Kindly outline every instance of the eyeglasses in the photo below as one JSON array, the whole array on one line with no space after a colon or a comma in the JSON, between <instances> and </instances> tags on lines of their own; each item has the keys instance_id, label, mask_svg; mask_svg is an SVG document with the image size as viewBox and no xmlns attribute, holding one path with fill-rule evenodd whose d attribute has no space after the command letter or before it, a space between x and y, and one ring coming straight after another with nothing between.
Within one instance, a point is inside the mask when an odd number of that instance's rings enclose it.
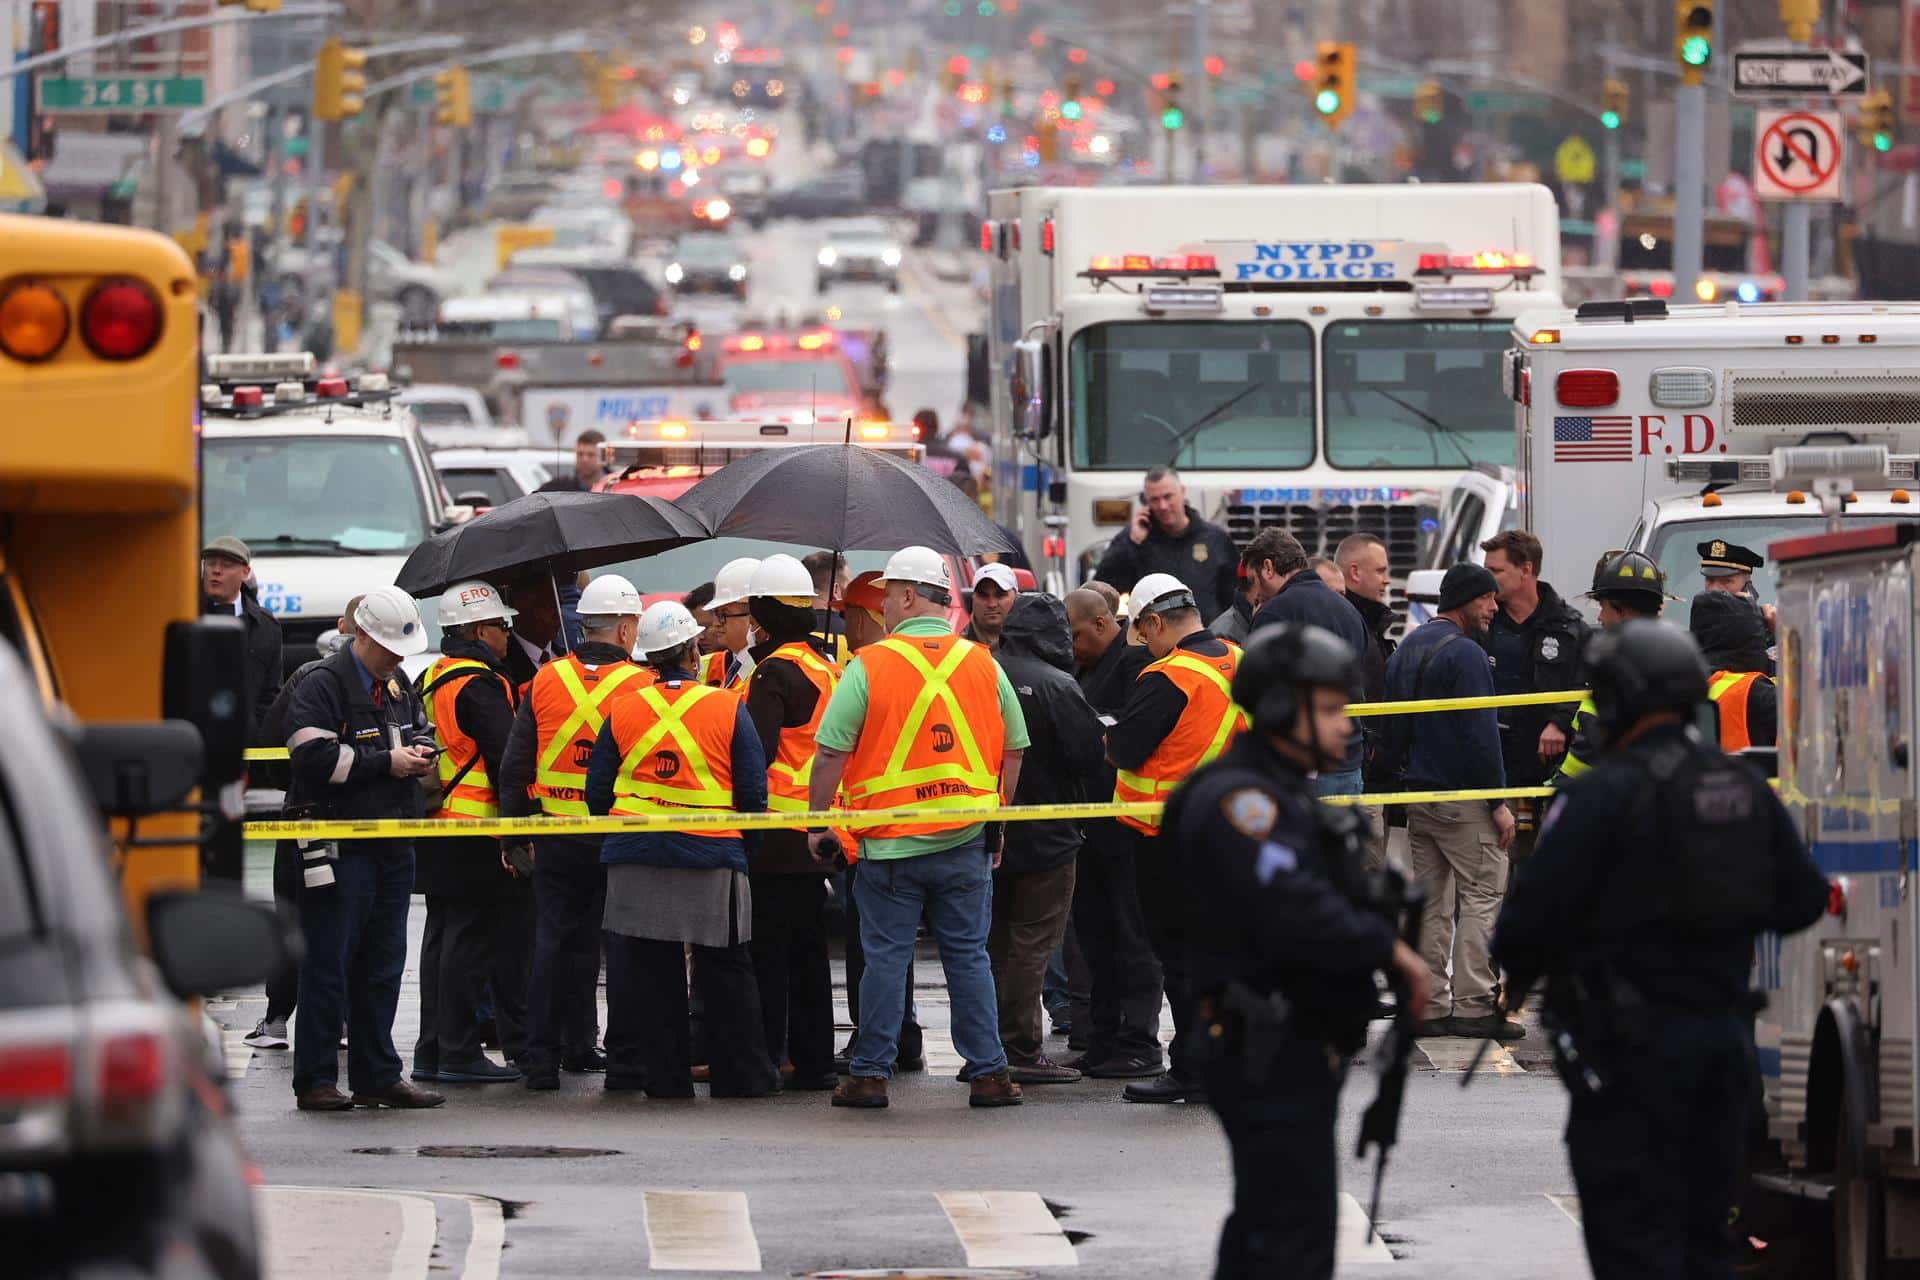
<instances>
[{"instance_id":1,"label":"eyeglasses","mask_svg":"<svg viewBox=\"0 0 1920 1280\"><path fill-rule=\"evenodd\" d=\"M512 622L507 619L494 618L494 619L484 619L480 625L495 627L505 633L511 634L513 630Z\"/></svg>"},{"instance_id":2,"label":"eyeglasses","mask_svg":"<svg viewBox=\"0 0 1920 1280\"><path fill-rule=\"evenodd\" d=\"M726 621L749 618L751 614L750 609L732 613L724 612L717 612L713 615L717 620Z\"/></svg>"}]
</instances>

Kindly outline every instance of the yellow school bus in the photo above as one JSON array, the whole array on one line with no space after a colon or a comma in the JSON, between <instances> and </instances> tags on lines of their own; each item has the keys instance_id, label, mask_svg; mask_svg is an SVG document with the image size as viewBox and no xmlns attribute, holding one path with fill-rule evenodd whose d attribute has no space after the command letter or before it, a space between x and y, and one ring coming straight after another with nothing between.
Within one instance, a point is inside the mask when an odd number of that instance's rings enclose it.
<instances>
[{"instance_id":1,"label":"yellow school bus","mask_svg":"<svg viewBox=\"0 0 1920 1280\"><path fill-rule=\"evenodd\" d=\"M0 216L0 639L18 648L48 707L61 703L83 722L146 723L186 715L193 673L183 671L199 611L198 354L197 283L189 257L170 239L147 231L37 217ZM133 841L121 826L116 850L130 917L140 923L147 895L159 888L191 886L198 878L197 817L176 813L141 820Z\"/></svg>"}]
</instances>

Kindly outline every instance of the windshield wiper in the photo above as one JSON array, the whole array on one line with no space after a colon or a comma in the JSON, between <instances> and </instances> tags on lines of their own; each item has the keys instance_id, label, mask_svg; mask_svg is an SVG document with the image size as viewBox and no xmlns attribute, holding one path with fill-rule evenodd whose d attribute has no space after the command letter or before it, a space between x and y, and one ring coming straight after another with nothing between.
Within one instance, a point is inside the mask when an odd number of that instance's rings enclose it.
<instances>
[{"instance_id":1,"label":"windshield wiper","mask_svg":"<svg viewBox=\"0 0 1920 1280\"><path fill-rule=\"evenodd\" d=\"M1411 404L1390 392L1377 387L1365 388L1407 411L1435 429L1432 448L1434 466L1440 465L1438 454L1438 441L1443 438L1461 455L1462 466L1473 467L1474 460L1467 449L1460 441L1461 432L1429 413Z\"/></svg>"},{"instance_id":2,"label":"windshield wiper","mask_svg":"<svg viewBox=\"0 0 1920 1280\"><path fill-rule=\"evenodd\" d=\"M245 540L251 548L265 546L281 549L294 550L317 550L327 554L344 555L377 555L383 553L377 549L351 546L335 538L279 534L265 538L251 537Z\"/></svg>"},{"instance_id":3,"label":"windshield wiper","mask_svg":"<svg viewBox=\"0 0 1920 1280\"><path fill-rule=\"evenodd\" d=\"M1171 467L1178 465L1180 453L1206 428L1247 397L1268 385L1266 380L1250 383L1240 389L1227 399L1211 408L1192 423L1178 431L1174 437L1174 449L1167 465Z\"/></svg>"}]
</instances>

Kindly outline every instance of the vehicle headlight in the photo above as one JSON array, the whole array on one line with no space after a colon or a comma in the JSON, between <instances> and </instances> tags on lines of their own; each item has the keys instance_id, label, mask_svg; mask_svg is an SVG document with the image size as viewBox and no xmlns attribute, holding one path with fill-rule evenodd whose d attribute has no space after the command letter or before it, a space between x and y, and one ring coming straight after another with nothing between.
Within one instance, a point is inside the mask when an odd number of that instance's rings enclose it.
<instances>
[{"instance_id":1,"label":"vehicle headlight","mask_svg":"<svg viewBox=\"0 0 1920 1280\"><path fill-rule=\"evenodd\" d=\"M663 272L664 277L669 283L676 284L683 280L684 272L681 264L674 262L667 265Z\"/></svg>"},{"instance_id":2,"label":"vehicle headlight","mask_svg":"<svg viewBox=\"0 0 1920 1280\"><path fill-rule=\"evenodd\" d=\"M730 279L737 282L745 279L747 272L747 268L744 264L736 263L728 267L728 275Z\"/></svg>"},{"instance_id":3,"label":"vehicle headlight","mask_svg":"<svg viewBox=\"0 0 1920 1280\"><path fill-rule=\"evenodd\" d=\"M792 422L796 425L814 425L815 415L809 410L797 410L791 416Z\"/></svg>"},{"instance_id":4,"label":"vehicle headlight","mask_svg":"<svg viewBox=\"0 0 1920 1280\"><path fill-rule=\"evenodd\" d=\"M831 267L836 264L838 257L837 251L831 247L824 247L817 253L817 261L820 266Z\"/></svg>"},{"instance_id":5,"label":"vehicle headlight","mask_svg":"<svg viewBox=\"0 0 1920 1280\"><path fill-rule=\"evenodd\" d=\"M902 260L902 253L898 248L888 247L881 253L881 260L887 267L898 267Z\"/></svg>"}]
</instances>

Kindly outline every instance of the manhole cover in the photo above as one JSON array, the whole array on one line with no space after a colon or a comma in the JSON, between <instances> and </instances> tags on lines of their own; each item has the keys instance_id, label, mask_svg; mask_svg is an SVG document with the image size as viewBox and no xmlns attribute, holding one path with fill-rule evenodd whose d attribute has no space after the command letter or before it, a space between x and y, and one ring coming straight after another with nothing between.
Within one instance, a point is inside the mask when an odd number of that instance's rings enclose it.
<instances>
[{"instance_id":1,"label":"manhole cover","mask_svg":"<svg viewBox=\"0 0 1920 1280\"><path fill-rule=\"evenodd\" d=\"M1011 1269L925 1268L871 1269L815 1271L800 1274L807 1280L1031 1280L1033 1273Z\"/></svg>"},{"instance_id":2,"label":"manhole cover","mask_svg":"<svg viewBox=\"0 0 1920 1280\"><path fill-rule=\"evenodd\" d=\"M413 1156L425 1158L485 1159L573 1159L611 1156L623 1154L615 1149L534 1145L434 1145L418 1147L374 1147L353 1149L353 1153L380 1156Z\"/></svg>"}]
</instances>

